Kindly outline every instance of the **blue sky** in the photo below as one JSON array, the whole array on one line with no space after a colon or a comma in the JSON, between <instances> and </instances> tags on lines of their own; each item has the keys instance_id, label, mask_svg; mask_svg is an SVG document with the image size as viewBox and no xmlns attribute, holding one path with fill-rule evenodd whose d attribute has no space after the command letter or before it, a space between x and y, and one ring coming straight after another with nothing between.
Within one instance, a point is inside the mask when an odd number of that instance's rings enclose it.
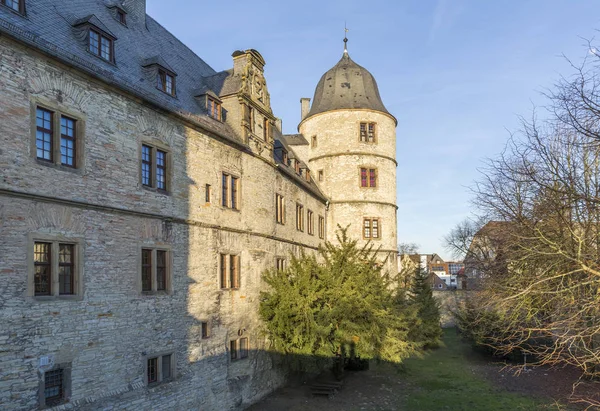
<instances>
[{"instance_id":1,"label":"blue sky","mask_svg":"<svg viewBox=\"0 0 600 411\"><path fill-rule=\"evenodd\" d=\"M540 106L545 102L540 93L555 83L559 76L573 73L562 54L577 62L586 56L586 39L593 39L599 26L600 6L596 0L506 0L501 2L476 0L328 1L240 1L218 2L183 0L170 1L147 0L148 13L172 32L217 71L232 67L231 53L238 49L256 48L266 60L265 72L274 113L283 119L284 133L294 133L300 118L300 97L312 97L319 78L340 59L343 48L344 21L350 30L348 48L353 60L370 70L377 80L385 106L397 117L398 201L398 236L400 242L416 242L424 253L436 252L445 257L450 257L444 248L442 238L455 225L471 213L469 187L476 178L483 159L501 152L510 132L518 128L518 115L529 115L534 104Z\"/></svg>"}]
</instances>

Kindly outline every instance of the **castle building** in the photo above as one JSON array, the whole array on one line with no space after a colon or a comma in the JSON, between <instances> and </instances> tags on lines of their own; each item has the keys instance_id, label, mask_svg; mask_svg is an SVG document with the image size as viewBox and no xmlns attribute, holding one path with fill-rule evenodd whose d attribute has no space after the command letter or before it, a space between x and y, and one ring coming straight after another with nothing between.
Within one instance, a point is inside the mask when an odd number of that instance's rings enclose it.
<instances>
[{"instance_id":1,"label":"castle building","mask_svg":"<svg viewBox=\"0 0 600 411\"><path fill-rule=\"evenodd\" d=\"M146 14L146 0L0 0L0 410L62 409L234 409L254 402L283 384L286 378L270 353L258 315L261 275L267 269L284 269L291 255L315 251L323 240L334 240L336 225L349 226L350 236L374 242L391 270L396 261L388 258L396 243L395 188L395 119L384 109L373 76L346 55L319 82L311 108L307 99L301 104L305 113L297 134L285 136L271 108L262 55L254 49L234 52L231 70L216 71Z\"/></svg>"}]
</instances>

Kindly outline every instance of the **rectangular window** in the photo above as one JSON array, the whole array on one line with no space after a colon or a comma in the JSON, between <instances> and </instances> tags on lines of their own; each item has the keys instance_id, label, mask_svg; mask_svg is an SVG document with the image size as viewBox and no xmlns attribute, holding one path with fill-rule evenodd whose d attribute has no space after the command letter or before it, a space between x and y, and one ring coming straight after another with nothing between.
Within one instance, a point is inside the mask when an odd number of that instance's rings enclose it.
<instances>
[{"instance_id":1,"label":"rectangular window","mask_svg":"<svg viewBox=\"0 0 600 411\"><path fill-rule=\"evenodd\" d=\"M142 291L146 292L148 291L152 291L152 249L142 249L142 265L141 267Z\"/></svg>"},{"instance_id":2,"label":"rectangular window","mask_svg":"<svg viewBox=\"0 0 600 411\"><path fill-rule=\"evenodd\" d=\"M229 267L230 269L230 276L229 280L230 288L239 288L239 257L236 255L230 255Z\"/></svg>"},{"instance_id":3,"label":"rectangular window","mask_svg":"<svg viewBox=\"0 0 600 411\"><path fill-rule=\"evenodd\" d=\"M209 323L207 322L202 322L201 327L201 335L203 339L209 338L210 336L210 332Z\"/></svg>"},{"instance_id":4,"label":"rectangular window","mask_svg":"<svg viewBox=\"0 0 600 411\"><path fill-rule=\"evenodd\" d=\"M165 93L170 95L175 96L175 77L171 74L164 70L160 69L158 71L158 75L157 79L158 83L158 88Z\"/></svg>"},{"instance_id":5,"label":"rectangular window","mask_svg":"<svg viewBox=\"0 0 600 411\"><path fill-rule=\"evenodd\" d=\"M156 250L156 273L157 291L167 291L167 252L164 250Z\"/></svg>"},{"instance_id":6,"label":"rectangular window","mask_svg":"<svg viewBox=\"0 0 600 411\"><path fill-rule=\"evenodd\" d=\"M168 179L168 173L170 165L169 156L168 152L147 144L142 144L141 159L141 182L144 187L154 188L163 193L167 193L169 188Z\"/></svg>"},{"instance_id":7,"label":"rectangular window","mask_svg":"<svg viewBox=\"0 0 600 411\"><path fill-rule=\"evenodd\" d=\"M360 141L363 142L372 143L376 142L376 137L375 133L376 125L375 123L369 123L363 122L361 123L360 124Z\"/></svg>"},{"instance_id":8,"label":"rectangular window","mask_svg":"<svg viewBox=\"0 0 600 411\"><path fill-rule=\"evenodd\" d=\"M161 369L162 373L162 379L163 381L167 380L171 378L171 375L172 355L170 354L166 355L162 355L162 365Z\"/></svg>"},{"instance_id":9,"label":"rectangular window","mask_svg":"<svg viewBox=\"0 0 600 411\"><path fill-rule=\"evenodd\" d=\"M1 4L2 4L17 12L22 14L24 11L24 0L1 0Z\"/></svg>"},{"instance_id":10,"label":"rectangular window","mask_svg":"<svg viewBox=\"0 0 600 411\"><path fill-rule=\"evenodd\" d=\"M285 224L285 201L284 197L279 194L276 194L276 222L283 225Z\"/></svg>"},{"instance_id":11,"label":"rectangular window","mask_svg":"<svg viewBox=\"0 0 600 411\"><path fill-rule=\"evenodd\" d=\"M64 384L64 369L56 369L54 370L44 372L44 402L45 406L50 407L55 406L61 404L64 400L65 387Z\"/></svg>"},{"instance_id":12,"label":"rectangular window","mask_svg":"<svg viewBox=\"0 0 600 411\"><path fill-rule=\"evenodd\" d=\"M227 254L220 254L220 275L221 289L236 289L240 287L240 259L239 255Z\"/></svg>"},{"instance_id":13,"label":"rectangular window","mask_svg":"<svg viewBox=\"0 0 600 411\"><path fill-rule=\"evenodd\" d=\"M311 142L311 148L316 148L317 146L317 137L315 134L313 137L312 135Z\"/></svg>"},{"instance_id":14,"label":"rectangular window","mask_svg":"<svg viewBox=\"0 0 600 411\"><path fill-rule=\"evenodd\" d=\"M35 269L34 282L34 295L39 296L52 295L51 291L51 243L39 242L34 242L34 265Z\"/></svg>"},{"instance_id":15,"label":"rectangular window","mask_svg":"<svg viewBox=\"0 0 600 411\"><path fill-rule=\"evenodd\" d=\"M276 269L279 271L284 271L286 267L286 262L285 258L278 257L277 259L276 257Z\"/></svg>"},{"instance_id":16,"label":"rectangular window","mask_svg":"<svg viewBox=\"0 0 600 411\"><path fill-rule=\"evenodd\" d=\"M166 169L167 165L166 160L167 156L166 152L160 150L156 150L156 186L158 190L166 191L167 186L166 185Z\"/></svg>"},{"instance_id":17,"label":"rectangular window","mask_svg":"<svg viewBox=\"0 0 600 411\"><path fill-rule=\"evenodd\" d=\"M231 203L231 208L237 210L238 208L238 178L236 177L231 176L231 198L230 205Z\"/></svg>"},{"instance_id":18,"label":"rectangular window","mask_svg":"<svg viewBox=\"0 0 600 411\"><path fill-rule=\"evenodd\" d=\"M76 137L75 130L76 120L63 116L61 116L61 141L60 145L61 159L61 164L71 167L75 167L75 154L76 150L75 146L76 142Z\"/></svg>"},{"instance_id":19,"label":"rectangular window","mask_svg":"<svg viewBox=\"0 0 600 411\"><path fill-rule=\"evenodd\" d=\"M318 170L318 181L321 182L323 181L324 175L323 170Z\"/></svg>"},{"instance_id":20,"label":"rectangular window","mask_svg":"<svg viewBox=\"0 0 600 411\"><path fill-rule=\"evenodd\" d=\"M303 206L299 204L296 204L296 229L299 231L304 231L304 215Z\"/></svg>"},{"instance_id":21,"label":"rectangular window","mask_svg":"<svg viewBox=\"0 0 600 411\"><path fill-rule=\"evenodd\" d=\"M232 361L238 359L238 341L236 340L232 340L234 341L230 341L230 358Z\"/></svg>"},{"instance_id":22,"label":"rectangular window","mask_svg":"<svg viewBox=\"0 0 600 411\"><path fill-rule=\"evenodd\" d=\"M223 207L232 208L230 209L239 210L239 178L228 174L223 172L222 177L222 203Z\"/></svg>"},{"instance_id":23,"label":"rectangular window","mask_svg":"<svg viewBox=\"0 0 600 411\"><path fill-rule=\"evenodd\" d=\"M59 244L59 295L72 295L75 293L74 284L74 258L75 260L74 251L75 247L71 244Z\"/></svg>"},{"instance_id":24,"label":"rectangular window","mask_svg":"<svg viewBox=\"0 0 600 411\"><path fill-rule=\"evenodd\" d=\"M126 25L126 13L122 10L117 10L117 15L118 19L121 24Z\"/></svg>"},{"instance_id":25,"label":"rectangular window","mask_svg":"<svg viewBox=\"0 0 600 411\"><path fill-rule=\"evenodd\" d=\"M37 158L42 160L53 161L53 114L51 111L38 107L36 111L36 140Z\"/></svg>"},{"instance_id":26,"label":"rectangular window","mask_svg":"<svg viewBox=\"0 0 600 411\"><path fill-rule=\"evenodd\" d=\"M168 381L174 377L175 371L174 355L170 353L151 357L146 359L146 381L147 385L156 385Z\"/></svg>"},{"instance_id":27,"label":"rectangular window","mask_svg":"<svg viewBox=\"0 0 600 411\"><path fill-rule=\"evenodd\" d=\"M142 248L141 253L141 291L144 293L166 292L170 291L171 261L170 251L164 249Z\"/></svg>"},{"instance_id":28,"label":"rectangular window","mask_svg":"<svg viewBox=\"0 0 600 411\"><path fill-rule=\"evenodd\" d=\"M239 351L239 358L242 359L247 358L249 349L248 344L248 339L249 338L245 337L244 338L240 338L239 343L240 348Z\"/></svg>"},{"instance_id":29,"label":"rectangular window","mask_svg":"<svg viewBox=\"0 0 600 411\"><path fill-rule=\"evenodd\" d=\"M151 187L152 185L152 148L146 145L142 145L142 184Z\"/></svg>"},{"instance_id":30,"label":"rectangular window","mask_svg":"<svg viewBox=\"0 0 600 411\"><path fill-rule=\"evenodd\" d=\"M207 97L207 107L208 115L213 118L220 121L222 117L222 108L221 104L214 99L210 97Z\"/></svg>"},{"instance_id":31,"label":"rectangular window","mask_svg":"<svg viewBox=\"0 0 600 411\"><path fill-rule=\"evenodd\" d=\"M319 232L319 237L320 239L324 239L325 233L325 220L323 216L319 216L319 228L318 226Z\"/></svg>"},{"instance_id":32,"label":"rectangular window","mask_svg":"<svg viewBox=\"0 0 600 411\"><path fill-rule=\"evenodd\" d=\"M158 382L158 358L149 358L147 364L147 378L148 384L150 384Z\"/></svg>"},{"instance_id":33,"label":"rectangular window","mask_svg":"<svg viewBox=\"0 0 600 411\"><path fill-rule=\"evenodd\" d=\"M377 185L377 169L373 168L368 168L364 167L360 169L360 186L364 188L367 187L375 188Z\"/></svg>"},{"instance_id":34,"label":"rectangular window","mask_svg":"<svg viewBox=\"0 0 600 411\"><path fill-rule=\"evenodd\" d=\"M378 239L381 237L381 233L380 220L377 218L363 218L363 239Z\"/></svg>"},{"instance_id":35,"label":"rectangular window","mask_svg":"<svg viewBox=\"0 0 600 411\"><path fill-rule=\"evenodd\" d=\"M60 166L68 167L73 169L81 167L82 158L78 157L83 145L82 139L83 137L84 121L80 121L75 117L71 115L66 115L58 110L51 110L47 108L35 105L35 125L32 129L32 137L35 141L35 155L38 160Z\"/></svg>"},{"instance_id":36,"label":"rectangular window","mask_svg":"<svg viewBox=\"0 0 600 411\"><path fill-rule=\"evenodd\" d=\"M211 199L211 186L210 184L206 184L205 187L205 201L206 203L210 203Z\"/></svg>"},{"instance_id":37,"label":"rectangular window","mask_svg":"<svg viewBox=\"0 0 600 411\"><path fill-rule=\"evenodd\" d=\"M79 247L76 240L71 243L48 240L34 240L32 246L31 267L31 271L29 275L28 295L34 297L65 297L79 295L78 288L81 265L77 254Z\"/></svg>"},{"instance_id":38,"label":"rectangular window","mask_svg":"<svg viewBox=\"0 0 600 411\"><path fill-rule=\"evenodd\" d=\"M308 229L308 234L310 235L314 235L314 216L312 211L311 210L307 210Z\"/></svg>"},{"instance_id":39,"label":"rectangular window","mask_svg":"<svg viewBox=\"0 0 600 411\"><path fill-rule=\"evenodd\" d=\"M97 32L96 30L90 29L89 34L89 51L93 54L107 61L113 62L113 40L110 38Z\"/></svg>"},{"instance_id":40,"label":"rectangular window","mask_svg":"<svg viewBox=\"0 0 600 411\"><path fill-rule=\"evenodd\" d=\"M230 357L231 361L239 360L243 359L248 358L249 354L249 341L247 337L244 337L237 340L231 340L229 350L230 348Z\"/></svg>"}]
</instances>

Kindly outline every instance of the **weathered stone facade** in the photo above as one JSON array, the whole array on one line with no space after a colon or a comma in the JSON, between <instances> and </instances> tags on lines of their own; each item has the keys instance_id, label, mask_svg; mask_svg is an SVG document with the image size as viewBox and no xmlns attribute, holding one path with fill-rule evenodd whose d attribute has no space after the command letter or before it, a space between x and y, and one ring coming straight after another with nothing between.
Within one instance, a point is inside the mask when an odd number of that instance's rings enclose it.
<instances>
[{"instance_id":1,"label":"weathered stone facade","mask_svg":"<svg viewBox=\"0 0 600 411\"><path fill-rule=\"evenodd\" d=\"M234 53L233 69L218 73L207 67L188 67L191 51L183 49L179 65L156 58L150 59L178 70L177 99L161 95L139 62L150 56L132 55L109 66L84 49L76 55L81 28L73 16L57 18L55 25L72 23L74 44L62 48L60 43L73 40L66 37L47 38L23 27L40 19L51 0L27 0L28 21L0 6L0 410L43 409L46 372L63 369L62 401L57 409L238 409L264 396L285 382L285 374L274 363L257 313L264 269L275 268L276 259L316 250L321 241L332 238L336 222L345 225L362 213L379 214L385 222L381 244L386 253L395 248L395 124L390 115L368 111L326 112L301 125L302 133L319 135L319 147L306 158L312 170L312 177L296 172L291 163L277 161L273 152L275 139L284 139L271 110L261 55L254 50ZM122 3L78 0L73 9L89 7L95 18L85 17L126 43L127 37L158 38L166 32L145 14L145 0L130 0ZM61 146L56 146L54 162L41 160L36 152L39 106L52 113L57 123L63 116L77 120L76 167L60 165ZM34 243L52 244L51 270L62 267L56 245L65 243L75 247L73 293L59 294L60 276L53 271L51 296L35 295ZM317 158L343 149L344 143L335 139L345 133L355 135L358 120L379 122L380 144L345 156ZM166 191L144 186L141 169L144 145L166 153ZM379 188L366 198L356 186L357 168L366 161L379 167ZM172 377L161 384L148 384L148 358L171 355ZM239 257L239 287L222 287L222 255ZM294 219L296 203L313 212L313 231L297 229ZM143 291L144 250L152 250L153 291ZM232 194L223 190L223 174L238 178L236 208L222 202ZM165 290L157 288L157 249L167 255ZM230 342L244 338L249 342L247 358L233 359ZM205 113L209 96L222 105L223 118L214 118ZM276 221L276 193L285 198L285 223ZM113 20L116 5L129 13L126 30ZM327 237L319 238L318 217L324 217ZM342 204L331 200L345 196L362 202ZM316 169L323 169L326 177L322 183L315 181ZM182 48L172 38L165 39L166 47ZM200 80L192 78L196 69L207 72ZM333 173L340 165L351 174ZM62 125L53 124L57 139ZM350 234L360 235L355 225Z\"/></svg>"}]
</instances>

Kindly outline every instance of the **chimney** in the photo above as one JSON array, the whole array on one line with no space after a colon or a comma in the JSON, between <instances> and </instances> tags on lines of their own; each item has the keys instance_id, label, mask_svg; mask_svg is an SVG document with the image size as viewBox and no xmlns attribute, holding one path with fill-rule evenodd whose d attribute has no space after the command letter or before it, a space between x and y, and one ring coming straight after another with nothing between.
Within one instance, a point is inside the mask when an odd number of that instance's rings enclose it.
<instances>
[{"instance_id":1,"label":"chimney","mask_svg":"<svg viewBox=\"0 0 600 411\"><path fill-rule=\"evenodd\" d=\"M300 99L301 105L301 120L303 120L308 115L310 108L310 98L302 98Z\"/></svg>"},{"instance_id":2,"label":"chimney","mask_svg":"<svg viewBox=\"0 0 600 411\"><path fill-rule=\"evenodd\" d=\"M275 123L276 126L278 130L282 133L283 133L282 128L282 119L280 118L276 118Z\"/></svg>"},{"instance_id":3,"label":"chimney","mask_svg":"<svg viewBox=\"0 0 600 411\"><path fill-rule=\"evenodd\" d=\"M140 22L144 24L146 23L146 0L124 0L122 3L124 8L128 15L128 17L133 17L133 20Z\"/></svg>"}]
</instances>

